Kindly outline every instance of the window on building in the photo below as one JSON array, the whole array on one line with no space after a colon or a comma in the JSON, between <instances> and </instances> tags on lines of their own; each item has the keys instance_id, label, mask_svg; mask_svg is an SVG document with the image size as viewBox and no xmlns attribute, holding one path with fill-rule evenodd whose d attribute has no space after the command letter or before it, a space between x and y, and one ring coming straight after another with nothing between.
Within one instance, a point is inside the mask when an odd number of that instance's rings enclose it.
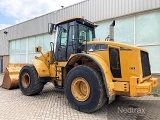
<instances>
[{"instance_id":1,"label":"window on building","mask_svg":"<svg viewBox=\"0 0 160 120\"><path fill-rule=\"evenodd\" d=\"M156 51L160 51L160 46L156 45L158 46L147 46L141 47L145 49L149 52L149 54L151 69L152 73L159 73L160 69L159 71L160 65L160 64L156 64L154 63L159 63L160 59L159 54L160 53Z\"/></svg>"},{"instance_id":2,"label":"window on building","mask_svg":"<svg viewBox=\"0 0 160 120\"><path fill-rule=\"evenodd\" d=\"M129 44L134 44L134 18L132 15L131 17L127 17L118 19L115 20L114 35L114 38L116 42L119 42ZM106 41L109 34L110 36L110 31L109 33L110 29L109 30L110 26L110 23L111 25L112 21L108 21L106 22L101 23L97 24L99 25L96 29L96 38L100 39L101 40L105 40L106 38Z\"/></svg>"},{"instance_id":3,"label":"window on building","mask_svg":"<svg viewBox=\"0 0 160 120\"><path fill-rule=\"evenodd\" d=\"M50 46L50 42L52 42L52 36L48 34L46 34L45 36L44 34L43 41L43 51L45 52L50 50L51 49Z\"/></svg>"},{"instance_id":4,"label":"window on building","mask_svg":"<svg viewBox=\"0 0 160 120\"><path fill-rule=\"evenodd\" d=\"M26 39L17 39L19 40L10 41L9 43L9 47L10 61L8 62L13 63L26 63L26 54L25 56L26 52Z\"/></svg>"},{"instance_id":5,"label":"window on building","mask_svg":"<svg viewBox=\"0 0 160 120\"><path fill-rule=\"evenodd\" d=\"M131 17L126 17L119 19L118 18L115 22L115 26L114 35L115 33L114 37L115 36L114 38L116 42L119 42L133 45L134 43L134 20L133 16Z\"/></svg>"},{"instance_id":6,"label":"window on building","mask_svg":"<svg viewBox=\"0 0 160 120\"><path fill-rule=\"evenodd\" d=\"M28 40L28 53L34 53L35 51L36 42L34 41L36 41L35 36L34 37L30 37Z\"/></svg>"},{"instance_id":7,"label":"window on building","mask_svg":"<svg viewBox=\"0 0 160 120\"><path fill-rule=\"evenodd\" d=\"M146 13L148 14L142 14L136 15L136 19L135 21L136 25L135 29L136 29L135 35L136 45L140 45L153 44L160 43L159 40L160 42L160 33L159 35L160 27L160 11L156 11L158 12Z\"/></svg>"}]
</instances>

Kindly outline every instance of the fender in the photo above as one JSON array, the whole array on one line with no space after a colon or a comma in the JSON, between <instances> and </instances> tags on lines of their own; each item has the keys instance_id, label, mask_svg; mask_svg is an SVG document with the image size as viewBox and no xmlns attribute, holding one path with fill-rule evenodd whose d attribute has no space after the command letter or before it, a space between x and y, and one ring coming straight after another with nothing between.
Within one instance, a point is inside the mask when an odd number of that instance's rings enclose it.
<instances>
[{"instance_id":1,"label":"fender","mask_svg":"<svg viewBox=\"0 0 160 120\"><path fill-rule=\"evenodd\" d=\"M102 74L103 80L105 87L106 93L109 99L110 101L111 99L110 103L113 99L114 101L115 96L114 96L115 94L113 90L114 88L114 84L112 80L112 75L109 67L106 62L100 55L96 54L86 54L80 53L71 57L66 65L66 66L68 65L72 65L82 58L85 57L87 57L91 59L98 65L100 69Z\"/></svg>"},{"instance_id":2,"label":"fender","mask_svg":"<svg viewBox=\"0 0 160 120\"><path fill-rule=\"evenodd\" d=\"M36 59L32 60L32 63L37 71L39 77L49 77L50 75L49 68L47 66L42 60L41 60Z\"/></svg>"}]
</instances>

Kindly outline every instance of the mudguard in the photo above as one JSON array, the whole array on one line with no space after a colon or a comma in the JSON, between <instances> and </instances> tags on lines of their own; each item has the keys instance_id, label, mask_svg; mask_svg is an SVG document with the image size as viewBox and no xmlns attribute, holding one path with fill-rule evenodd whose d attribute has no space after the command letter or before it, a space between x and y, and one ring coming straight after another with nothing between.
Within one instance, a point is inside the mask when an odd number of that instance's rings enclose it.
<instances>
[{"instance_id":1,"label":"mudguard","mask_svg":"<svg viewBox=\"0 0 160 120\"><path fill-rule=\"evenodd\" d=\"M32 63L37 71L38 75L40 76L38 77L50 77L50 72L48 67L47 66L42 60L41 60L36 59L32 60Z\"/></svg>"},{"instance_id":2,"label":"mudguard","mask_svg":"<svg viewBox=\"0 0 160 120\"><path fill-rule=\"evenodd\" d=\"M97 54L84 54L80 53L71 57L66 65L66 66L69 65L74 65L75 62L76 64L76 62L84 57L87 57L93 60L99 67L101 71L103 79L104 85L105 85L106 93L109 99L112 101L112 98L114 101L115 94L113 90L114 88L114 83L112 81L112 75L110 70L109 67L106 62L102 57Z\"/></svg>"}]
</instances>

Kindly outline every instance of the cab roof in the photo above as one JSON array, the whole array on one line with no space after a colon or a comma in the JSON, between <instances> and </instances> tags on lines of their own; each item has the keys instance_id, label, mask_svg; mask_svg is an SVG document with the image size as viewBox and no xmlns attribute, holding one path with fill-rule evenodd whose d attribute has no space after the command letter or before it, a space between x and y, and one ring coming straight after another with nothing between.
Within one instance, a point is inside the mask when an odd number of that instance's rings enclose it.
<instances>
[{"instance_id":1,"label":"cab roof","mask_svg":"<svg viewBox=\"0 0 160 120\"><path fill-rule=\"evenodd\" d=\"M78 21L76 22L83 24L87 26L93 27L97 27L98 25L92 22L87 20L82 17L74 17L67 19L57 23L56 26L67 23L74 21Z\"/></svg>"}]
</instances>

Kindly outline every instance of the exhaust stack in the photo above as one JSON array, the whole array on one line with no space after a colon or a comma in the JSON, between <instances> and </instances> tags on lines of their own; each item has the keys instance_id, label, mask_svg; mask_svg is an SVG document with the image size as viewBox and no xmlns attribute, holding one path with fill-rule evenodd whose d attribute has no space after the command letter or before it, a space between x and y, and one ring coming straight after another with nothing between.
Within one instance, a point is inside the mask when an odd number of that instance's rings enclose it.
<instances>
[{"instance_id":1,"label":"exhaust stack","mask_svg":"<svg viewBox=\"0 0 160 120\"><path fill-rule=\"evenodd\" d=\"M113 20L112 24L110 26L110 41L114 41L114 32L115 20Z\"/></svg>"}]
</instances>

